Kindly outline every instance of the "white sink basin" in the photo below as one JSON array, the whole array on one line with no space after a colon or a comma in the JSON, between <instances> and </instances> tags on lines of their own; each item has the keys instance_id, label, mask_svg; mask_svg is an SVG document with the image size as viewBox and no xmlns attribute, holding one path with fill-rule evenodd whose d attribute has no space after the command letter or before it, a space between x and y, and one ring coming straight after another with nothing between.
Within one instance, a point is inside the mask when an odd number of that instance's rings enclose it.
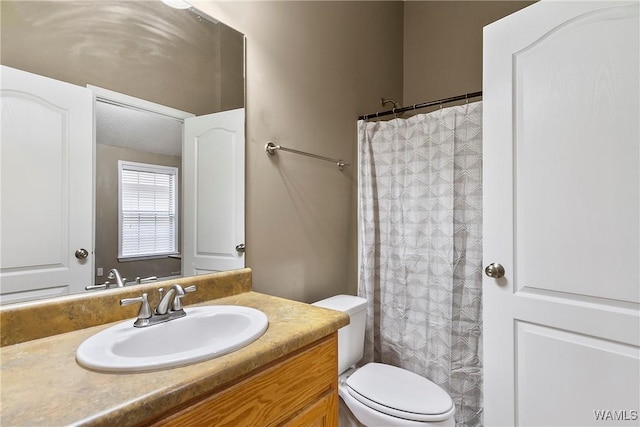
<instances>
[{"instance_id":1,"label":"white sink basin","mask_svg":"<svg viewBox=\"0 0 640 427\"><path fill-rule=\"evenodd\" d=\"M220 305L185 308L185 317L143 328L135 328L131 319L95 334L83 342L76 351L76 359L80 365L93 370L113 372L137 372L164 369L192 364L233 352L249 344L259 338L266 330L268 326L267 316L259 310L242 306Z\"/></svg>"}]
</instances>

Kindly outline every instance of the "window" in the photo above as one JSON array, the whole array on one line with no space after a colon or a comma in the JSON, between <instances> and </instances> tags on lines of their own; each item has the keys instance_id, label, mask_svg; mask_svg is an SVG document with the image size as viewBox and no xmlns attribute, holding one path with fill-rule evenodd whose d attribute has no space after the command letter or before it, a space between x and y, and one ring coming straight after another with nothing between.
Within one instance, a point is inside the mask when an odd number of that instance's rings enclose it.
<instances>
[{"instance_id":1,"label":"window","mask_svg":"<svg viewBox=\"0 0 640 427\"><path fill-rule=\"evenodd\" d=\"M171 167L130 162L120 160L118 164L119 170L119 259L147 257L157 257L177 253L178 229L176 208L177 204L177 168Z\"/></svg>"}]
</instances>

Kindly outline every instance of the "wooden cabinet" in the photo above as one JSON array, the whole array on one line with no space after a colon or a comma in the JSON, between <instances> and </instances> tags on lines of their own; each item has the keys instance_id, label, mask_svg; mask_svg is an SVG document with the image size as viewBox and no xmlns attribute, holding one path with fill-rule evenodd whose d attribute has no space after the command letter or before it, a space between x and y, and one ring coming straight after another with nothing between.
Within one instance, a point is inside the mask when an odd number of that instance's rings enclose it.
<instances>
[{"instance_id":1,"label":"wooden cabinet","mask_svg":"<svg viewBox=\"0 0 640 427\"><path fill-rule=\"evenodd\" d=\"M252 427L271 426L338 426L337 364L337 332L326 337L249 375L240 381L211 395L202 398L186 407L179 408L161 420L154 420L153 426L248 426Z\"/></svg>"}]
</instances>

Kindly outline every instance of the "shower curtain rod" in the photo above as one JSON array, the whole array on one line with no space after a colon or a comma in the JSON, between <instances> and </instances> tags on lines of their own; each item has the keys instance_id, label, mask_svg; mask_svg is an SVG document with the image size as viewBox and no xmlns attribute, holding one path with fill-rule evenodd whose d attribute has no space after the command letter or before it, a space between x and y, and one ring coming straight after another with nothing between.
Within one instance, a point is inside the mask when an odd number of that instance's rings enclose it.
<instances>
[{"instance_id":1,"label":"shower curtain rod","mask_svg":"<svg viewBox=\"0 0 640 427\"><path fill-rule=\"evenodd\" d=\"M408 111L426 107L440 105L456 101L462 100L466 100L482 96L482 91L474 92L443 99L417 104L411 106L399 108L395 108L391 110L369 114L359 116L358 120L367 120L371 118L376 118L392 114L396 114Z\"/></svg>"}]
</instances>

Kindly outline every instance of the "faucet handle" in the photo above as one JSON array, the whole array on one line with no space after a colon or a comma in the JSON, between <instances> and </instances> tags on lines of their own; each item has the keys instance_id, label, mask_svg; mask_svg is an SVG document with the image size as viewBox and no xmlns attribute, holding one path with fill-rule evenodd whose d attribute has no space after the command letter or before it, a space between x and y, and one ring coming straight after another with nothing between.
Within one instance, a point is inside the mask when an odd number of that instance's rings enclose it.
<instances>
[{"instance_id":1,"label":"faucet handle","mask_svg":"<svg viewBox=\"0 0 640 427\"><path fill-rule=\"evenodd\" d=\"M144 278L140 278L139 275L137 278L136 276L135 282L136 284L140 284L144 282L150 281L154 281L158 279L157 276L152 276Z\"/></svg>"},{"instance_id":2,"label":"faucet handle","mask_svg":"<svg viewBox=\"0 0 640 427\"><path fill-rule=\"evenodd\" d=\"M184 297L185 293L191 292L195 292L196 290L196 285L192 285L185 288L182 288L183 292L181 293L176 293L176 295L173 302L173 310L176 311L181 310L183 309L182 302L182 298ZM181 285L176 285L179 286Z\"/></svg>"},{"instance_id":3,"label":"faucet handle","mask_svg":"<svg viewBox=\"0 0 640 427\"><path fill-rule=\"evenodd\" d=\"M133 298L129 298L120 300L120 305L124 306L136 303L141 303L140 309L138 315L138 319L146 319L151 318L152 315L148 300L148 293L144 293L139 297Z\"/></svg>"},{"instance_id":4,"label":"faucet handle","mask_svg":"<svg viewBox=\"0 0 640 427\"><path fill-rule=\"evenodd\" d=\"M110 282L108 281L103 282L105 283L100 284L90 285L85 287L85 290L89 291L90 290L98 290L109 289L110 287Z\"/></svg>"}]
</instances>

